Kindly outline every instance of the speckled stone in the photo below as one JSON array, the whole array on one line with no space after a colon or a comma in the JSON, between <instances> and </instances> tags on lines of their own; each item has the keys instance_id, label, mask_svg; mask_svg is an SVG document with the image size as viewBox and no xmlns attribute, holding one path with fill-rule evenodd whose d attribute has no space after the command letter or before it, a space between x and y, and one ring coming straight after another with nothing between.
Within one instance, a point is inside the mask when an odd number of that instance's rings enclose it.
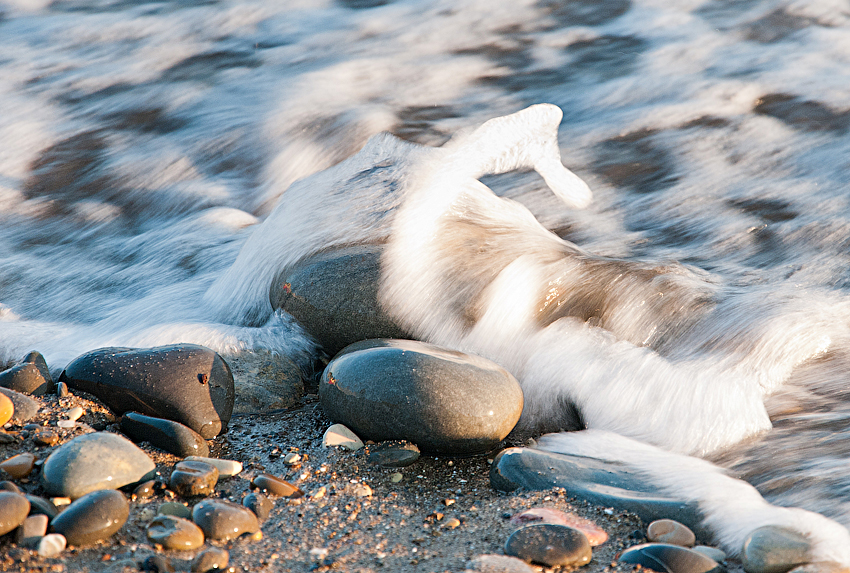
<instances>
[{"instance_id":1,"label":"speckled stone","mask_svg":"<svg viewBox=\"0 0 850 573\"><path fill-rule=\"evenodd\" d=\"M393 440L408 440L427 452L455 454L470 454L487 452L498 446L516 424L522 411L523 397L519 384L511 374L491 361L421 342L400 340L371 340L353 344L341 351L326 367L319 384L319 396L323 408L331 419L347 426L363 439L378 441Z\"/></svg>"},{"instance_id":2,"label":"speckled stone","mask_svg":"<svg viewBox=\"0 0 850 573\"><path fill-rule=\"evenodd\" d=\"M0 463L0 469L10 476L15 479L20 479L28 476L32 471L35 460L35 455L31 453L22 453L11 457Z\"/></svg>"},{"instance_id":3,"label":"speckled stone","mask_svg":"<svg viewBox=\"0 0 850 573\"><path fill-rule=\"evenodd\" d=\"M807 539L799 533L791 529L775 526L766 526L754 530L745 540L742 553L740 557L745 571L749 573L784 573L797 566L809 562L809 555L810 545Z\"/></svg>"},{"instance_id":4,"label":"speckled stone","mask_svg":"<svg viewBox=\"0 0 850 573\"><path fill-rule=\"evenodd\" d=\"M13 530L23 523L29 512L30 508L30 504L24 495L12 492L2 491L0 494L0 535L3 535Z\"/></svg>"},{"instance_id":5,"label":"speckled stone","mask_svg":"<svg viewBox=\"0 0 850 573\"><path fill-rule=\"evenodd\" d=\"M257 517L253 512L242 506L225 500L217 499L205 499L193 507L193 521L201 528L208 539L228 541L246 533L254 533L259 531L259 523Z\"/></svg>"},{"instance_id":6,"label":"speckled stone","mask_svg":"<svg viewBox=\"0 0 850 573\"><path fill-rule=\"evenodd\" d=\"M467 572L472 573L535 573L535 570L523 561L515 557L503 555L488 554L486 555L479 555L467 564Z\"/></svg>"},{"instance_id":7,"label":"speckled stone","mask_svg":"<svg viewBox=\"0 0 850 573\"><path fill-rule=\"evenodd\" d=\"M164 502L158 509L158 514L163 515L170 515L187 519L192 519L192 509L183 504L175 502Z\"/></svg>"},{"instance_id":8,"label":"speckled stone","mask_svg":"<svg viewBox=\"0 0 850 573\"><path fill-rule=\"evenodd\" d=\"M251 510L261 522L266 520L274 506L274 502L264 495L257 492L251 492L244 497L242 502L243 506Z\"/></svg>"},{"instance_id":9,"label":"speckled stone","mask_svg":"<svg viewBox=\"0 0 850 573\"><path fill-rule=\"evenodd\" d=\"M121 417L120 422L121 431L135 442L147 442L153 446L174 454L180 457L193 456L209 456L209 448L207 442L196 432L187 426L176 421L144 415L137 412L127 412Z\"/></svg>"},{"instance_id":10,"label":"speckled stone","mask_svg":"<svg viewBox=\"0 0 850 573\"><path fill-rule=\"evenodd\" d=\"M42 355L37 352L31 352L24 358L22 362L0 373L0 386L22 393L38 396L54 391L54 385L45 361Z\"/></svg>"},{"instance_id":11,"label":"speckled stone","mask_svg":"<svg viewBox=\"0 0 850 573\"><path fill-rule=\"evenodd\" d=\"M655 520L648 526L647 533L647 539L652 542L665 543L687 547L692 547L696 541L694 533L686 526L674 520L668 519Z\"/></svg>"},{"instance_id":12,"label":"speckled stone","mask_svg":"<svg viewBox=\"0 0 850 573\"><path fill-rule=\"evenodd\" d=\"M504 548L505 554L517 557L529 562L536 563L550 567L561 566L582 566L589 562L592 556L591 547L586 537L577 529L557 524L547 524L531 524L520 527L509 536Z\"/></svg>"},{"instance_id":13,"label":"speckled stone","mask_svg":"<svg viewBox=\"0 0 850 573\"><path fill-rule=\"evenodd\" d=\"M386 467L406 467L416 462L420 456L420 451L416 445L405 441L387 441L369 447L369 452L368 459L371 464Z\"/></svg>"},{"instance_id":14,"label":"speckled stone","mask_svg":"<svg viewBox=\"0 0 850 573\"><path fill-rule=\"evenodd\" d=\"M87 392L95 396L117 414L133 411L150 416L167 418L186 425L206 439L211 439L225 429L232 413L234 398L234 381L228 365L216 352L204 347L187 343L143 349L119 348L104 348L87 353L77 358L67 366L60 377L70 388Z\"/></svg>"},{"instance_id":15,"label":"speckled stone","mask_svg":"<svg viewBox=\"0 0 850 573\"><path fill-rule=\"evenodd\" d=\"M72 503L51 521L51 526L54 532L64 535L69 545L78 546L85 546L110 537L120 529L128 519L129 513L129 504L121 492L109 489L94 491L83 496Z\"/></svg>"},{"instance_id":16,"label":"speckled stone","mask_svg":"<svg viewBox=\"0 0 850 573\"><path fill-rule=\"evenodd\" d=\"M201 529L193 522L179 517L167 515L160 515L153 519L147 526L147 536L150 541L162 545L165 549L184 550L192 550L204 545L204 535Z\"/></svg>"},{"instance_id":17,"label":"speckled stone","mask_svg":"<svg viewBox=\"0 0 850 573\"><path fill-rule=\"evenodd\" d=\"M66 496L74 499L96 490L107 488L118 488L152 477L156 465L146 454L134 444L122 436L105 432L96 432L77 437L53 451L44 464L42 474L42 482L47 493L53 496Z\"/></svg>"},{"instance_id":18,"label":"speckled stone","mask_svg":"<svg viewBox=\"0 0 850 573\"><path fill-rule=\"evenodd\" d=\"M216 547L210 547L197 555L191 562L191 571L194 573L207 573L213 571L224 570L227 566L229 562L229 552L223 549Z\"/></svg>"},{"instance_id":19,"label":"speckled stone","mask_svg":"<svg viewBox=\"0 0 850 573\"><path fill-rule=\"evenodd\" d=\"M38 543L42 537L46 536L49 519L46 515L40 514L29 515L20 526L16 529L16 542L19 546L31 548L37 547Z\"/></svg>"},{"instance_id":20,"label":"speckled stone","mask_svg":"<svg viewBox=\"0 0 850 573\"><path fill-rule=\"evenodd\" d=\"M558 510L550 508L533 508L522 511L511 518L511 523L518 526L525 525L531 523L550 523L563 525L577 529L584 533L592 547L598 546L606 541L608 537L607 533L590 520L582 518L572 513L568 513Z\"/></svg>"},{"instance_id":21,"label":"speckled stone","mask_svg":"<svg viewBox=\"0 0 850 573\"><path fill-rule=\"evenodd\" d=\"M618 561L622 563L637 564L658 571L666 571L670 573L721 573L724 569L717 562L702 554L678 545L655 543L650 543L632 547L621 553Z\"/></svg>"},{"instance_id":22,"label":"speckled stone","mask_svg":"<svg viewBox=\"0 0 850 573\"><path fill-rule=\"evenodd\" d=\"M200 496L206 496L212 494L218 479L218 472L217 468L204 462L192 461L184 461L176 464L170 478L169 485L170 489L185 497Z\"/></svg>"},{"instance_id":23,"label":"speckled stone","mask_svg":"<svg viewBox=\"0 0 850 573\"><path fill-rule=\"evenodd\" d=\"M38 400L24 394L5 388L0 387L0 393L10 400L14 407L14 412L11 417L11 421L18 424L22 424L28 421L36 415L42 404ZM0 425L1 426L6 422L2 422Z\"/></svg>"},{"instance_id":24,"label":"speckled stone","mask_svg":"<svg viewBox=\"0 0 850 573\"><path fill-rule=\"evenodd\" d=\"M267 473L261 473L252 480L252 486L266 492L270 495L281 497L297 498L303 496L305 493L296 486L281 478Z\"/></svg>"}]
</instances>

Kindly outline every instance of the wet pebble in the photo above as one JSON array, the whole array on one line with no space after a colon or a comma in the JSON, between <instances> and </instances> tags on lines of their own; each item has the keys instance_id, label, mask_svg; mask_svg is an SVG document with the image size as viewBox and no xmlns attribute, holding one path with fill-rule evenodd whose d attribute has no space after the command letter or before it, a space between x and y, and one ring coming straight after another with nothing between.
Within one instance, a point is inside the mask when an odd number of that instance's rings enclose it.
<instances>
[{"instance_id":1,"label":"wet pebble","mask_svg":"<svg viewBox=\"0 0 850 573\"><path fill-rule=\"evenodd\" d=\"M192 519L192 512L190 508L183 504L175 502L164 502L158 509L158 514L163 515L170 515L187 519Z\"/></svg>"},{"instance_id":2,"label":"wet pebble","mask_svg":"<svg viewBox=\"0 0 850 573\"><path fill-rule=\"evenodd\" d=\"M219 499L206 499L193 507L193 521L201 528L208 539L227 541L236 538L245 533L254 533L259 531L259 523L256 515L246 508L231 502Z\"/></svg>"},{"instance_id":3,"label":"wet pebble","mask_svg":"<svg viewBox=\"0 0 850 573\"><path fill-rule=\"evenodd\" d=\"M184 461L176 464L170 478L169 484L169 488L184 497L201 496L206 496L212 494L218 479L218 470L213 466L204 462L192 461Z\"/></svg>"},{"instance_id":4,"label":"wet pebble","mask_svg":"<svg viewBox=\"0 0 850 573\"><path fill-rule=\"evenodd\" d=\"M10 481L4 480L0 482L0 491L5 491L22 494L22 492L19 487Z\"/></svg>"},{"instance_id":5,"label":"wet pebble","mask_svg":"<svg viewBox=\"0 0 850 573\"><path fill-rule=\"evenodd\" d=\"M54 532L64 535L69 545L78 546L85 546L110 537L124 525L129 515L129 505L123 494L115 490L98 490L84 495L72 503L63 511L52 520L51 526Z\"/></svg>"},{"instance_id":6,"label":"wet pebble","mask_svg":"<svg viewBox=\"0 0 850 573\"><path fill-rule=\"evenodd\" d=\"M146 558L142 564L141 570L150 573L173 573L175 570L171 562L167 557L160 555L151 555Z\"/></svg>"},{"instance_id":7,"label":"wet pebble","mask_svg":"<svg viewBox=\"0 0 850 573\"><path fill-rule=\"evenodd\" d=\"M72 421L76 421L81 418L84 413L83 408L79 406L75 406L66 412L66 418Z\"/></svg>"},{"instance_id":8,"label":"wet pebble","mask_svg":"<svg viewBox=\"0 0 850 573\"><path fill-rule=\"evenodd\" d=\"M361 449L364 445L361 439L353 432L349 428L342 424L334 424L325 431L323 438L323 447L340 447L347 450L354 451Z\"/></svg>"},{"instance_id":9,"label":"wet pebble","mask_svg":"<svg viewBox=\"0 0 850 573\"><path fill-rule=\"evenodd\" d=\"M775 526L766 526L754 530L745 540L741 557L742 564L746 573L784 573L798 565L807 563L810 546L808 540L801 534L791 529Z\"/></svg>"},{"instance_id":10,"label":"wet pebble","mask_svg":"<svg viewBox=\"0 0 850 573\"><path fill-rule=\"evenodd\" d=\"M67 540L62 534L56 533L50 533L41 538L38 543L37 550L38 555L45 558L55 557L61 554L65 549L67 545Z\"/></svg>"},{"instance_id":11,"label":"wet pebble","mask_svg":"<svg viewBox=\"0 0 850 573\"><path fill-rule=\"evenodd\" d=\"M720 549L713 547L701 545L698 545L691 548L694 551L712 559L717 562L722 563L727 557L726 553Z\"/></svg>"},{"instance_id":12,"label":"wet pebble","mask_svg":"<svg viewBox=\"0 0 850 573\"><path fill-rule=\"evenodd\" d=\"M14 405L11 400L4 394L0 394L0 426L3 426L11 420L14 413Z\"/></svg>"},{"instance_id":13,"label":"wet pebble","mask_svg":"<svg viewBox=\"0 0 850 573\"><path fill-rule=\"evenodd\" d=\"M834 562L811 562L794 568L788 573L848 573L850 570L849 566Z\"/></svg>"},{"instance_id":14,"label":"wet pebble","mask_svg":"<svg viewBox=\"0 0 850 573\"><path fill-rule=\"evenodd\" d=\"M195 431L181 423L170 420L148 416L135 412L128 412L123 415L120 420L121 431L135 442L147 442L156 447L181 457L193 455L209 457L209 448L207 442Z\"/></svg>"},{"instance_id":15,"label":"wet pebble","mask_svg":"<svg viewBox=\"0 0 850 573\"><path fill-rule=\"evenodd\" d=\"M522 411L523 395L517 380L504 369L489 360L416 341L382 339L359 342L344 348L326 367L319 385L319 396L323 409L332 420L344 424L359 436L377 441L406 440L416 444L423 451L454 454L483 453L496 447L514 427Z\"/></svg>"},{"instance_id":16,"label":"wet pebble","mask_svg":"<svg viewBox=\"0 0 850 573\"><path fill-rule=\"evenodd\" d=\"M67 384L64 382L58 382L56 386L56 393L60 398L69 396L70 393Z\"/></svg>"},{"instance_id":17,"label":"wet pebble","mask_svg":"<svg viewBox=\"0 0 850 573\"><path fill-rule=\"evenodd\" d=\"M535 570L522 560L512 556L488 554L489 555L479 555L467 564L467 571L477 573L535 573Z\"/></svg>"},{"instance_id":18,"label":"wet pebble","mask_svg":"<svg viewBox=\"0 0 850 573\"><path fill-rule=\"evenodd\" d=\"M46 515L40 514L35 515L29 515L20 526L16 529L16 542L19 546L31 548L37 547L40 539L46 535L49 519Z\"/></svg>"},{"instance_id":19,"label":"wet pebble","mask_svg":"<svg viewBox=\"0 0 850 573\"><path fill-rule=\"evenodd\" d=\"M590 520L585 519L573 514L550 508L533 508L522 511L511 518L511 524L519 526L531 523L553 523L568 526L579 530L584 533L592 547L598 546L606 541L608 537L607 533Z\"/></svg>"},{"instance_id":20,"label":"wet pebble","mask_svg":"<svg viewBox=\"0 0 850 573\"><path fill-rule=\"evenodd\" d=\"M647 533L647 539L652 542L665 543L687 547L692 547L696 541L694 533L686 526L674 520L668 519L655 520L648 526Z\"/></svg>"},{"instance_id":21,"label":"wet pebble","mask_svg":"<svg viewBox=\"0 0 850 573\"><path fill-rule=\"evenodd\" d=\"M223 549L216 547L210 547L197 555L191 562L191 571L194 573L207 573L211 571L223 570L229 564L229 552Z\"/></svg>"},{"instance_id":22,"label":"wet pebble","mask_svg":"<svg viewBox=\"0 0 850 573\"><path fill-rule=\"evenodd\" d=\"M0 494L0 535L3 535L13 530L23 523L29 512L30 508L30 504L24 495L12 492L2 491Z\"/></svg>"},{"instance_id":23,"label":"wet pebble","mask_svg":"<svg viewBox=\"0 0 850 573\"><path fill-rule=\"evenodd\" d=\"M370 447L369 452L368 459L371 464L386 467L406 467L416 462L420 456L419 448L414 444L404 441L386 441Z\"/></svg>"},{"instance_id":24,"label":"wet pebble","mask_svg":"<svg viewBox=\"0 0 850 573\"><path fill-rule=\"evenodd\" d=\"M15 410L11 416L11 421L21 425L33 418L41 407L41 402L22 393L5 388L0 387L0 393L11 401ZM2 414L5 410L3 406L0 406L0 420L2 420ZM0 423L0 427L8 421L4 422ZM0 398L0 402L3 402L2 398Z\"/></svg>"},{"instance_id":25,"label":"wet pebble","mask_svg":"<svg viewBox=\"0 0 850 573\"><path fill-rule=\"evenodd\" d=\"M42 355L37 352L32 352L26 356L22 362L0 373L0 386L22 393L38 396L54 391L54 384ZM40 359L40 363L36 362Z\"/></svg>"},{"instance_id":26,"label":"wet pebble","mask_svg":"<svg viewBox=\"0 0 850 573\"><path fill-rule=\"evenodd\" d=\"M49 500L42 497L30 495L26 495L27 500L30 502L30 515L39 514L46 515L49 519L53 519L59 512L58 508Z\"/></svg>"},{"instance_id":27,"label":"wet pebble","mask_svg":"<svg viewBox=\"0 0 850 573\"><path fill-rule=\"evenodd\" d=\"M504 549L505 554L517 557L529 562L536 563L550 567L561 566L582 566L589 562L592 556L591 546L583 533L577 529L557 524L545 524L531 524L520 527L509 536Z\"/></svg>"},{"instance_id":28,"label":"wet pebble","mask_svg":"<svg viewBox=\"0 0 850 573\"><path fill-rule=\"evenodd\" d=\"M186 457L184 461L198 461L207 463L216 467L219 472L219 478L225 478L234 476L238 474L242 471L243 467L242 463L237 461L192 455Z\"/></svg>"},{"instance_id":29,"label":"wet pebble","mask_svg":"<svg viewBox=\"0 0 850 573\"><path fill-rule=\"evenodd\" d=\"M723 569L717 562L702 554L681 546L669 544L651 543L632 547L623 552L618 559L621 563L636 564L657 571L666 571L672 573L720 573Z\"/></svg>"},{"instance_id":30,"label":"wet pebble","mask_svg":"<svg viewBox=\"0 0 850 573\"><path fill-rule=\"evenodd\" d=\"M32 438L35 443L42 446L52 446L58 443L60 436L56 431L45 428L36 431L32 434Z\"/></svg>"},{"instance_id":31,"label":"wet pebble","mask_svg":"<svg viewBox=\"0 0 850 573\"><path fill-rule=\"evenodd\" d=\"M151 497L155 495L157 487L155 480L147 480L134 488L132 496L133 496L133 499L146 499Z\"/></svg>"},{"instance_id":32,"label":"wet pebble","mask_svg":"<svg viewBox=\"0 0 850 573\"><path fill-rule=\"evenodd\" d=\"M20 479L26 477L31 473L34 466L35 458L34 454L30 453L23 453L14 456L0 463L0 468L11 477L15 479Z\"/></svg>"},{"instance_id":33,"label":"wet pebble","mask_svg":"<svg viewBox=\"0 0 850 573\"><path fill-rule=\"evenodd\" d=\"M253 512L261 522L266 520L274 506L274 502L261 493L255 492L251 492L243 498L242 505Z\"/></svg>"},{"instance_id":34,"label":"wet pebble","mask_svg":"<svg viewBox=\"0 0 850 573\"><path fill-rule=\"evenodd\" d=\"M162 545L165 549L182 550L192 550L204 545L204 535L201 529L193 522L183 518L167 515L160 515L152 520L147 527L147 536L150 541Z\"/></svg>"},{"instance_id":35,"label":"wet pebble","mask_svg":"<svg viewBox=\"0 0 850 573\"><path fill-rule=\"evenodd\" d=\"M43 465L42 480L45 490L51 495L77 498L93 491L105 488L119 488L139 481L153 473L155 465L148 455L127 439L120 435L104 432L96 432L77 437L53 451Z\"/></svg>"},{"instance_id":36,"label":"wet pebble","mask_svg":"<svg viewBox=\"0 0 850 573\"><path fill-rule=\"evenodd\" d=\"M304 496L304 492L296 486L276 476L266 473L261 473L252 480L252 486L266 492L270 495L274 496L296 498Z\"/></svg>"}]
</instances>

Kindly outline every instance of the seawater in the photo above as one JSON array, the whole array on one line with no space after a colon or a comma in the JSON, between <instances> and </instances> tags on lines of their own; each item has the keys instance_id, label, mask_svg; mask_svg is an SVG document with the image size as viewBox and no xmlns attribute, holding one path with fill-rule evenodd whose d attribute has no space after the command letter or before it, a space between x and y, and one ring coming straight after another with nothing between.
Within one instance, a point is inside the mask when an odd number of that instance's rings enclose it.
<instances>
[{"instance_id":1,"label":"seawater","mask_svg":"<svg viewBox=\"0 0 850 573\"><path fill-rule=\"evenodd\" d=\"M202 295L231 264L255 225L264 219L290 184L356 153L369 137L383 130L420 144L441 145L456 132L541 101L556 104L565 112L560 137L562 160L594 189L594 203L585 211L566 210L533 172L486 178L497 194L525 203L546 227L595 254L632 260L677 261L701 269L721 288L783 307L790 298L797 313L834 301L835 317L850 320L850 205L847 187L850 159L850 5L840 1L693 0L673 3L657 0L564 0L188 2L6 0L0 8L0 361L10 362L37 348L57 370L80 353L102 346L150 346L175 342L201 343L224 353L267 349L307 362L316 350L295 323L279 312L261 326L218 323ZM848 356L831 353L798 368L768 403L775 429L712 458L752 483L773 503L811 508L850 526L850 401Z\"/></svg>"}]
</instances>

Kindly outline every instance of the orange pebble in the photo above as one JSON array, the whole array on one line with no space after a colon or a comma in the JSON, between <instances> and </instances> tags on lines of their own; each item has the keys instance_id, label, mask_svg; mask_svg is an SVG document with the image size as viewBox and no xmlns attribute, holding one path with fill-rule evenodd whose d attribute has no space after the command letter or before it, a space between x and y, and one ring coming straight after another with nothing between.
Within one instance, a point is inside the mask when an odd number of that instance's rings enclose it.
<instances>
[{"instance_id":1,"label":"orange pebble","mask_svg":"<svg viewBox=\"0 0 850 573\"><path fill-rule=\"evenodd\" d=\"M0 426L4 425L12 418L14 411L14 406L11 400L4 394L0 393Z\"/></svg>"}]
</instances>

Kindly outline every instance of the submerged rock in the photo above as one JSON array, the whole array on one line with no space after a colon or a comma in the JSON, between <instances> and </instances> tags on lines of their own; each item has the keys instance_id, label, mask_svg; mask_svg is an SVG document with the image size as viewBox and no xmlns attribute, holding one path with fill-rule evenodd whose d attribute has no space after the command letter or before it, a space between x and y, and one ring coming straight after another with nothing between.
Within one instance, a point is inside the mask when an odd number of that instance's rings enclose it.
<instances>
[{"instance_id":1,"label":"submerged rock","mask_svg":"<svg viewBox=\"0 0 850 573\"><path fill-rule=\"evenodd\" d=\"M265 351L246 351L224 356L234 377L235 391L233 414L267 413L274 410L287 408L297 405L305 392L302 369L294 362L285 356Z\"/></svg>"},{"instance_id":2,"label":"submerged rock","mask_svg":"<svg viewBox=\"0 0 850 573\"><path fill-rule=\"evenodd\" d=\"M186 343L147 349L107 348L92 351L77 358L67 366L60 377L71 388L90 393L98 398L117 414L134 411L150 416L177 421L189 427L206 439L211 439L225 429L230 419L234 402L234 382L229 366L216 352L201 346Z\"/></svg>"},{"instance_id":3,"label":"submerged rock","mask_svg":"<svg viewBox=\"0 0 850 573\"><path fill-rule=\"evenodd\" d=\"M369 447L368 461L372 464L387 467L406 467L416 462L420 456L420 452L416 445L405 441L388 441Z\"/></svg>"},{"instance_id":4,"label":"submerged rock","mask_svg":"<svg viewBox=\"0 0 850 573\"><path fill-rule=\"evenodd\" d=\"M571 527L580 531L587 537L590 544L593 548L605 542L608 538L607 533L591 521L580 517L572 513L568 513L552 508L540 508L532 508L521 512L511 518L511 524L518 525L526 525L532 523L550 523L563 525Z\"/></svg>"},{"instance_id":5,"label":"submerged rock","mask_svg":"<svg viewBox=\"0 0 850 573\"><path fill-rule=\"evenodd\" d=\"M514 377L498 365L483 358L445 349L426 343L404 340L371 340L349 345L327 365L320 382L319 395L322 406L330 418L346 425L361 437L377 441L406 440L414 443L423 451L453 454L470 454L486 452L496 447L514 427L522 411L523 401L522 391Z\"/></svg>"}]
</instances>

